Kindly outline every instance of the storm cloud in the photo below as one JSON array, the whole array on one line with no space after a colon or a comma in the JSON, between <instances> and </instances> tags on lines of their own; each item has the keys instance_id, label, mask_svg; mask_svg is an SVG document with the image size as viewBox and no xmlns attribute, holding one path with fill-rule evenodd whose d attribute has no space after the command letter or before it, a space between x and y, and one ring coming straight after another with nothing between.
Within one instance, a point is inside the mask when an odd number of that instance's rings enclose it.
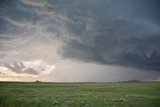
<instances>
[{"instance_id":1,"label":"storm cloud","mask_svg":"<svg viewBox=\"0 0 160 107\"><path fill-rule=\"evenodd\" d=\"M159 8L160 2L157 0L110 0L33 0L1 0L0 5L0 64L8 63L9 65L11 62L22 63L25 61L43 60L50 64L54 64L62 60L72 60L80 62L91 63L102 65L107 65L131 68L146 71L160 71L160 13L159 15L160 6ZM12 69L14 67L7 66Z\"/></svg>"},{"instance_id":2,"label":"storm cloud","mask_svg":"<svg viewBox=\"0 0 160 107\"><path fill-rule=\"evenodd\" d=\"M68 6L63 6L64 9L60 9L60 12L64 13L69 18L66 23L68 34L76 36L79 39L72 39L65 41L65 46L62 47L62 56L65 58L71 58L91 62L97 62L101 64L117 65L131 67L135 68L149 71L151 70L160 71L160 41L160 29L159 24L160 24L159 20L158 5L156 5L157 1L146 0L138 1L129 0L129 1L124 0L120 1L100 0L94 0L90 1L90 0L85 1L68 1L69 3L62 4ZM69 6L72 4L73 6Z\"/></svg>"}]
</instances>

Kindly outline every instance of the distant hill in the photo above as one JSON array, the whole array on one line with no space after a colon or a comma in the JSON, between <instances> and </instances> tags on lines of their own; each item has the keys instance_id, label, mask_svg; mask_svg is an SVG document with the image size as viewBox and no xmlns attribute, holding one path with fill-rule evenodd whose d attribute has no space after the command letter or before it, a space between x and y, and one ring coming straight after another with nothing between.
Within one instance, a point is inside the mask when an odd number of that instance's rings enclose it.
<instances>
[{"instance_id":1,"label":"distant hill","mask_svg":"<svg viewBox=\"0 0 160 107\"><path fill-rule=\"evenodd\" d=\"M142 81L134 79L133 80L123 81L125 83L135 83L142 82Z\"/></svg>"}]
</instances>

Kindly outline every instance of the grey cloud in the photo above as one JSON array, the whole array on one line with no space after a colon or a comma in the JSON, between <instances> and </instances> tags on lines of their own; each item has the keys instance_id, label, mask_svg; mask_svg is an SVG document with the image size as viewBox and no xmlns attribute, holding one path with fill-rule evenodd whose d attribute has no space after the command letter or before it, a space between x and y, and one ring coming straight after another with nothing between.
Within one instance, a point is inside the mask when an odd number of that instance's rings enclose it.
<instances>
[{"instance_id":1,"label":"grey cloud","mask_svg":"<svg viewBox=\"0 0 160 107\"><path fill-rule=\"evenodd\" d=\"M7 22L9 21L2 19L4 18L0 18L0 35L1 33L0 37L2 39L9 39L9 36L7 37L7 35L12 35L12 36L17 35L23 34L21 33L23 32L27 29L25 28L23 28L19 26L12 24L14 23ZM6 36L1 36L2 35L6 35Z\"/></svg>"},{"instance_id":2,"label":"grey cloud","mask_svg":"<svg viewBox=\"0 0 160 107\"><path fill-rule=\"evenodd\" d=\"M90 37L94 40L93 41L92 44L95 46L91 46L85 43L81 43L75 40L69 40L71 41L66 43L67 45L63 47L64 52L62 52L64 57L73 58L80 60L97 62L103 64L109 64L125 66L133 67L145 70L154 70L158 71L160 70L159 66L160 60L159 62L160 48L160 42L159 44L160 39L159 34L153 34L155 33L148 34L144 32L144 34L142 34L142 37L138 37L141 36L141 35L136 32L136 33L130 29L128 29L132 31L130 32L124 31L118 31L115 26L108 31L105 31L101 29L97 31L97 35L83 38L81 39L86 42L90 41ZM124 27L122 26L120 25L120 27ZM148 55L149 52L149 57Z\"/></svg>"},{"instance_id":3,"label":"grey cloud","mask_svg":"<svg viewBox=\"0 0 160 107\"><path fill-rule=\"evenodd\" d=\"M39 19L40 18L32 8L31 10L31 8L20 1L18 0L15 1L11 0L1 0L0 6L1 5L0 9L1 11L0 16L1 16L9 18L14 21L21 23L36 23Z\"/></svg>"},{"instance_id":4,"label":"grey cloud","mask_svg":"<svg viewBox=\"0 0 160 107\"><path fill-rule=\"evenodd\" d=\"M18 73L24 73L38 75L39 74L38 71L37 71L32 68L26 67L23 63L19 63L19 64L15 62L11 65L12 64L4 64L5 68L6 67L12 71Z\"/></svg>"},{"instance_id":5,"label":"grey cloud","mask_svg":"<svg viewBox=\"0 0 160 107\"><path fill-rule=\"evenodd\" d=\"M160 62L159 58L160 54L160 42L159 44L160 39L159 36L160 32L154 29L160 29L160 26L156 24L154 26L155 20L157 17L152 14L152 12L155 12L154 9L150 9L149 12L141 15L138 15L142 12L146 12L149 5L148 3L153 2L148 0L146 4L145 1L140 1L145 4L143 5L144 9L139 12L133 6L140 2L134 1L120 1L117 3L113 1L93 0L95 1L86 1L85 4L82 4L83 0L79 5L75 0L76 7L70 7L66 8L65 13L70 19L67 25L68 32L76 36L80 36L81 42L75 40L71 40L67 41L61 52L64 58L71 58L89 62L97 62L101 64L107 64L123 66L131 67L139 69L151 71L150 70L160 71L160 67L159 66ZM88 30L84 29L86 28L85 24L90 18L93 23L90 23L91 28ZM85 8L79 8L84 6L85 7L90 5L86 3L91 2L89 9L91 10L82 10ZM140 10L142 5L137 5L137 8ZM86 35L82 37L81 36L85 31ZM153 24L151 28L149 23ZM143 16L149 16L146 18ZM72 11L69 10L72 8ZM148 23L145 23L146 20ZM152 15L151 17L148 15Z\"/></svg>"},{"instance_id":6,"label":"grey cloud","mask_svg":"<svg viewBox=\"0 0 160 107\"><path fill-rule=\"evenodd\" d=\"M126 66L149 71L151 70L160 71L160 41L160 29L159 20L160 18L157 4L160 4L155 0L143 0L139 1L131 0L123 0L119 1L113 0L46 0L44 6L35 3L29 2L31 3L26 2L9 0L2 0L1 2L0 15L5 19L1 19L1 26L0 33L4 34L16 32L20 30L24 32L29 32L18 27L6 21L7 18L14 22L26 24L29 23L33 26L35 26L39 29L35 29L34 33L41 32L46 35L49 35L50 40L57 39L64 44L60 46L59 53L62 58L66 58L79 60L87 62L93 62L101 64L110 65ZM40 14L39 10L45 10L41 12L45 14L46 12L47 16ZM3 36L1 39L8 39ZM16 30L8 30L4 28L12 29ZM45 6L48 9L44 9ZM32 4L32 6L29 5Z\"/></svg>"},{"instance_id":7,"label":"grey cloud","mask_svg":"<svg viewBox=\"0 0 160 107\"><path fill-rule=\"evenodd\" d=\"M75 19L71 20L67 23L67 28L68 28L70 32L74 33L75 35L82 36L85 34L86 26L86 24L84 20L77 19L73 20Z\"/></svg>"},{"instance_id":8,"label":"grey cloud","mask_svg":"<svg viewBox=\"0 0 160 107\"><path fill-rule=\"evenodd\" d=\"M46 22L42 22L41 25L44 26L45 31L48 32L53 32L51 33L55 32L58 32L59 30L59 26L61 26L61 24L58 19L54 18L55 19L47 20ZM57 22L57 20L58 20L58 21Z\"/></svg>"}]
</instances>

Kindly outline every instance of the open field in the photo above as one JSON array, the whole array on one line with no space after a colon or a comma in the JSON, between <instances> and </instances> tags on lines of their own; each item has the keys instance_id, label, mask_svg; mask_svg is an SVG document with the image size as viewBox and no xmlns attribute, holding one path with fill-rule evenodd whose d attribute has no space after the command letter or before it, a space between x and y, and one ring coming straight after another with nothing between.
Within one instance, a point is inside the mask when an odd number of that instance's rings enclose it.
<instances>
[{"instance_id":1,"label":"open field","mask_svg":"<svg viewBox=\"0 0 160 107\"><path fill-rule=\"evenodd\" d=\"M0 107L160 107L160 83L42 83L20 83L12 82L14 83L8 82L0 82Z\"/></svg>"}]
</instances>

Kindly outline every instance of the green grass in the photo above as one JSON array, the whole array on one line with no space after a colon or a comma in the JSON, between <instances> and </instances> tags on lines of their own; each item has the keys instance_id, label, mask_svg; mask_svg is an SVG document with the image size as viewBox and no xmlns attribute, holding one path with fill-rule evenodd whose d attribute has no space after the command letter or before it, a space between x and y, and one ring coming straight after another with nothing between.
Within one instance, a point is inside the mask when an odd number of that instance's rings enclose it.
<instances>
[{"instance_id":1,"label":"green grass","mask_svg":"<svg viewBox=\"0 0 160 107\"><path fill-rule=\"evenodd\" d=\"M160 83L19 83L0 82L0 107L160 107Z\"/></svg>"}]
</instances>

